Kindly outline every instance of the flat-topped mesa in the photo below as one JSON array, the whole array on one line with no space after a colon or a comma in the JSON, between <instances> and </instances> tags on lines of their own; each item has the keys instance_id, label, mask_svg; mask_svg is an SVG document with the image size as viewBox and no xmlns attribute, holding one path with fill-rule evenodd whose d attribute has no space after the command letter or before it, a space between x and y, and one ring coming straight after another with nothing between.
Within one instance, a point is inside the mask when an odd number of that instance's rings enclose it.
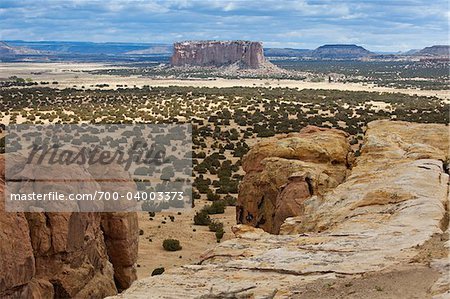
<instances>
[{"instance_id":1,"label":"flat-topped mesa","mask_svg":"<svg viewBox=\"0 0 450 299\"><path fill-rule=\"evenodd\" d=\"M257 69L262 67L266 63L267 63L264 57L262 44L260 42L246 41L186 41L184 42L179 42L174 44L174 51L171 60L172 66L190 66L211 67L226 66L236 64L243 68Z\"/></svg>"},{"instance_id":2,"label":"flat-topped mesa","mask_svg":"<svg viewBox=\"0 0 450 299\"><path fill-rule=\"evenodd\" d=\"M356 59L369 56L373 54L373 53L360 46L352 44L328 44L319 47L312 52L313 56L324 59Z\"/></svg>"}]
</instances>

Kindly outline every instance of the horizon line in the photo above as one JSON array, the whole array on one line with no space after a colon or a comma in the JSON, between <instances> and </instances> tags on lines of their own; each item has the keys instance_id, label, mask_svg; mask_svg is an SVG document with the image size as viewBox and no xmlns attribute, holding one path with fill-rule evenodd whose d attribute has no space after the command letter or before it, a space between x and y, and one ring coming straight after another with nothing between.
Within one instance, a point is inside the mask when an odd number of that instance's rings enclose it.
<instances>
[{"instance_id":1,"label":"horizon line","mask_svg":"<svg viewBox=\"0 0 450 299\"><path fill-rule=\"evenodd\" d=\"M72 40L35 40L13 39L2 39L0 42L25 42L36 43L53 42L76 43L106 44L131 44L154 45L161 45L172 46L177 43L190 42L199 42L218 41L216 42L225 41L244 41L259 42L263 44L263 47L265 48L283 49L306 50L311 50L316 49L323 46L335 46L339 45L354 46L359 46L365 48L366 50L370 47L363 44L349 43L327 43L321 44L315 48L297 48L285 46L275 47L271 46L267 47L264 47L265 42L261 41L253 40L227 39L193 40L185 40L175 41L171 43L159 42L143 42L109 41L94 41ZM435 44L424 47L441 46L445 46L450 47L450 44L440 43L439 44ZM376 52L384 52L388 53L405 52L400 50L392 50L390 51L373 51ZM412 48L408 50L424 49L422 48Z\"/></svg>"}]
</instances>

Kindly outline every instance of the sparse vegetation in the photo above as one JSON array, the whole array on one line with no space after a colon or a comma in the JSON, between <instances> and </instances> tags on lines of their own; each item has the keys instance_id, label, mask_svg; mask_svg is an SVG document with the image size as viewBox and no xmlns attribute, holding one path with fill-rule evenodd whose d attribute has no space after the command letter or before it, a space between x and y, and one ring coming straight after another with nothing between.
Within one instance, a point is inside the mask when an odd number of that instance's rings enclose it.
<instances>
[{"instance_id":1,"label":"sparse vegetation","mask_svg":"<svg viewBox=\"0 0 450 299\"><path fill-rule=\"evenodd\" d=\"M211 219L209 215L206 210L201 210L198 212L194 215L194 224L197 225L203 226L207 226L211 223Z\"/></svg>"},{"instance_id":2,"label":"sparse vegetation","mask_svg":"<svg viewBox=\"0 0 450 299\"><path fill-rule=\"evenodd\" d=\"M223 223L216 221L212 221L209 225L209 227L208 225L210 231L213 232L217 232L219 230L223 230Z\"/></svg>"},{"instance_id":3,"label":"sparse vegetation","mask_svg":"<svg viewBox=\"0 0 450 299\"><path fill-rule=\"evenodd\" d=\"M308 124L342 129L352 135L352 142L356 147L361 140L367 123L377 119L393 119L417 122L449 123L449 105L437 98L367 92L353 92L330 90L298 90L286 88L190 88L173 86L169 87L120 88L116 90L87 90L68 88L58 90L46 87L12 88L0 89L0 102L5 109L0 113L4 123L75 123L86 122L106 124L125 123L160 123L192 121L193 161L192 175L193 179L192 197L194 200L205 199L212 201L212 213L221 213L222 207L215 201L222 201L229 205L235 205L239 183L242 178L241 159L249 149L248 140L260 137L283 133L297 132ZM157 175L164 179L174 179L171 169L167 169L162 173L154 174L154 169L145 167L136 169L135 176ZM152 203L144 203L146 209L160 211L164 206L155 207ZM83 142L87 137L81 136L73 142ZM150 212L149 217L154 218L154 212ZM146 188L144 184L138 182L139 186Z\"/></svg>"},{"instance_id":4,"label":"sparse vegetation","mask_svg":"<svg viewBox=\"0 0 450 299\"><path fill-rule=\"evenodd\" d=\"M203 208L206 212L206 213L211 215L214 214L222 214L225 212L225 208L226 204L224 201L215 201L210 205L208 205Z\"/></svg>"},{"instance_id":5,"label":"sparse vegetation","mask_svg":"<svg viewBox=\"0 0 450 299\"><path fill-rule=\"evenodd\" d=\"M151 276L154 276L163 274L165 272L165 268L163 267L158 267L160 268L156 268L152 271Z\"/></svg>"},{"instance_id":6,"label":"sparse vegetation","mask_svg":"<svg viewBox=\"0 0 450 299\"><path fill-rule=\"evenodd\" d=\"M217 243L219 243L223 237L223 236L225 233L223 229L222 227L222 229L218 229L215 233Z\"/></svg>"},{"instance_id":7,"label":"sparse vegetation","mask_svg":"<svg viewBox=\"0 0 450 299\"><path fill-rule=\"evenodd\" d=\"M163 242L163 248L167 251L178 251L182 249L181 245L180 244L179 240L173 239L165 239Z\"/></svg>"}]
</instances>

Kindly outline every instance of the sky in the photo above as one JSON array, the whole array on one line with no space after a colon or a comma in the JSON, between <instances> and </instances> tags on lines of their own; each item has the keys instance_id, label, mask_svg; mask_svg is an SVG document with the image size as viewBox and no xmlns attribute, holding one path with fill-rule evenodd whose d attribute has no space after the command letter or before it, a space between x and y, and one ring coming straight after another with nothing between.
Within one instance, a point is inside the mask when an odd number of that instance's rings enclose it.
<instances>
[{"instance_id":1,"label":"sky","mask_svg":"<svg viewBox=\"0 0 450 299\"><path fill-rule=\"evenodd\" d=\"M40 41L44 40L65 41L170 43L185 40L232 40L236 39L262 41L265 47L314 48L324 44L337 43L349 43L361 45L372 51L401 51L426 47L432 45L449 43L449 24L450 16L448 0L276 0L106 0L99 1L77 0L0 0L0 40L13 40Z\"/></svg>"}]
</instances>

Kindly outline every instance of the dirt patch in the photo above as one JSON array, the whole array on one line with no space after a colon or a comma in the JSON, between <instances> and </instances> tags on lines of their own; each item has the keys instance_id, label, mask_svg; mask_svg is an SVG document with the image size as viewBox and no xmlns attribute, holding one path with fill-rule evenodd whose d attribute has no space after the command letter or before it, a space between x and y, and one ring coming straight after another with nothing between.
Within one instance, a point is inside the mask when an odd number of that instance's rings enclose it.
<instances>
[{"instance_id":1,"label":"dirt patch","mask_svg":"<svg viewBox=\"0 0 450 299\"><path fill-rule=\"evenodd\" d=\"M204 200L196 201L196 208L182 210L179 216L177 211L156 213L155 217L151 221L148 213L144 212L139 212L139 227L144 231L140 237L137 272L139 278L148 277L155 268L162 267L166 269L183 265L197 263L200 259L200 255L207 250L217 245L216 237L214 232L210 232L207 226L198 226L193 224L193 219L195 212L199 210L206 204L211 204L211 202ZM224 224L225 233L222 242L235 237L231 230L231 226L235 225L235 207L227 207L224 214L211 215L211 219L216 219ZM172 252L165 251L162 246L163 241L169 238L176 239L180 241L182 249L178 251ZM174 222L171 221L170 216L174 217Z\"/></svg>"},{"instance_id":2,"label":"dirt patch","mask_svg":"<svg viewBox=\"0 0 450 299\"><path fill-rule=\"evenodd\" d=\"M329 299L333 298L358 299L364 298L379 299L386 299L417 298L419 299L430 298L429 289L438 278L439 273L427 266L414 264L404 267L378 273L369 273L358 278L344 278L333 280L324 280L309 284L296 292L300 298Z\"/></svg>"},{"instance_id":3,"label":"dirt patch","mask_svg":"<svg viewBox=\"0 0 450 299\"><path fill-rule=\"evenodd\" d=\"M444 243L449 239L449 235L446 233L441 234L435 234L421 246L418 246L419 252L413 259L412 262L420 263L425 264L429 264L433 260L443 258L448 256L448 248L446 248Z\"/></svg>"}]
</instances>

